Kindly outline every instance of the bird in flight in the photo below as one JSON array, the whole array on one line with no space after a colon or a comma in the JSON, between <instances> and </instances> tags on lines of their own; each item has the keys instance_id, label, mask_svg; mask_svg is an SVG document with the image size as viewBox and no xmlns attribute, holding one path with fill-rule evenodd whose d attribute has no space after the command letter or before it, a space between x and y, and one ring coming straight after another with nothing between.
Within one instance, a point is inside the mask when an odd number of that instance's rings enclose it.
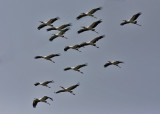
<instances>
[{"instance_id":1,"label":"bird in flight","mask_svg":"<svg viewBox=\"0 0 160 114\"><path fill-rule=\"evenodd\" d=\"M107 67L111 65L114 65L120 68L122 68L117 64L123 63L125 62L119 61L112 61L114 62L109 61L103 66L106 67Z\"/></svg>"},{"instance_id":2,"label":"bird in flight","mask_svg":"<svg viewBox=\"0 0 160 114\"><path fill-rule=\"evenodd\" d=\"M55 94L63 92L68 92L74 95L75 95L72 90L79 86L81 84L79 83L76 84L71 86L67 88L65 88L61 86L60 86L62 89L54 93L57 93Z\"/></svg>"},{"instance_id":3,"label":"bird in flight","mask_svg":"<svg viewBox=\"0 0 160 114\"><path fill-rule=\"evenodd\" d=\"M99 8L95 8L89 11L90 12L82 13L78 16L77 15L77 20L81 19L82 17L89 16L96 18L93 14L97 11L102 9L102 7L97 7Z\"/></svg>"},{"instance_id":4,"label":"bird in flight","mask_svg":"<svg viewBox=\"0 0 160 114\"><path fill-rule=\"evenodd\" d=\"M56 30L61 31L65 29L67 27L71 26L71 23L67 24L64 24L58 27L52 27L47 29L47 31Z\"/></svg>"},{"instance_id":5,"label":"bird in flight","mask_svg":"<svg viewBox=\"0 0 160 114\"><path fill-rule=\"evenodd\" d=\"M46 26L50 26L53 27L52 23L59 19L59 17L55 17L57 18L53 18L51 19L47 22L40 21L42 24L39 25L37 29L39 30Z\"/></svg>"},{"instance_id":6,"label":"bird in flight","mask_svg":"<svg viewBox=\"0 0 160 114\"><path fill-rule=\"evenodd\" d=\"M64 36L65 32L69 30L69 28L67 28L63 30L56 34L54 34L50 37L49 41L51 41L58 37L59 37L63 38L68 39L68 38Z\"/></svg>"},{"instance_id":7,"label":"bird in flight","mask_svg":"<svg viewBox=\"0 0 160 114\"><path fill-rule=\"evenodd\" d=\"M143 13L140 12L136 14L132 16L133 17L129 20L122 20L125 21L120 24L122 26L126 24L132 23L133 24L137 24L135 25L141 26L139 23L138 25L136 19Z\"/></svg>"},{"instance_id":8,"label":"bird in flight","mask_svg":"<svg viewBox=\"0 0 160 114\"><path fill-rule=\"evenodd\" d=\"M36 59L42 58L50 61L54 63L55 63L51 58L58 56L60 56L60 54L50 54L52 55L44 56L35 56L35 60Z\"/></svg>"},{"instance_id":9,"label":"bird in flight","mask_svg":"<svg viewBox=\"0 0 160 114\"><path fill-rule=\"evenodd\" d=\"M78 50L80 47L81 46L77 44L73 46L66 46L64 49L64 51L68 51L66 50L71 49L76 50L80 52L82 51Z\"/></svg>"},{"instance_id":10,"label":"bird in flight","mask_svg":"<svg viewBox=\"0 0 160 114\"><path fill-rule=\"evenodd\" d=\"M95 43L99 40L105 37L105 35L103 35L98 37L97 37L92 40L88 42L84 42L80 44L80 47L82 47L90 45L94 46L98 48L100 47L96 46L96 44Z\"/></svg>"},{"instance_id":11,"label":"bird in flight","mask_svg":"<svg viewBox=\"0 0 160 114\"><path fill-rule=\"evenodd\" d=\"M33 102L33 107L36 108L38 102L43 102L50 105L46 100L49 99L53 101L54 100L50 97L46 96L43 97L38 99L39 98L35 98Z\"/></svg>"},{"instance_id":12,"label":"bird in flight","mask_svg":"<svg viewBox=\"0 0 160 114\"><path fill-rule=\"evenodd\" d=\"M41 85L49 88L52 88L47 85L50 83L54 83L53 79L52 81L39 82L36 82L34 85L36 86Z\"/></svg>"},{"instance_id":13,"label":"bird in flight","mask_svg":"<svg viewBox=\"0 0 160 114\"><path fill-rule=\"evenodd\" d=\"M99 20L94 22L89 26L87 27L83 26L82 29L79 30L78 33L79 34L83 32L87 31L91 30L89 31L93 31L97 33L98 33L97 30L96 32L94 28L103 21L101 20Z\"/></svg>"},{"instance_id":14,"label":"bird in flight","mask_svg":"<svg viewBox=\"0 0 160 114\"><path fill-rule=\"evenodd\" d=\"M64 70L64 71L71 70L77 71L81 73L82 74L84 73L79 70L79 69L88 65L87 63L79 65L78 65L75 67L66 67Z\"/></svg>"}]
</instances>

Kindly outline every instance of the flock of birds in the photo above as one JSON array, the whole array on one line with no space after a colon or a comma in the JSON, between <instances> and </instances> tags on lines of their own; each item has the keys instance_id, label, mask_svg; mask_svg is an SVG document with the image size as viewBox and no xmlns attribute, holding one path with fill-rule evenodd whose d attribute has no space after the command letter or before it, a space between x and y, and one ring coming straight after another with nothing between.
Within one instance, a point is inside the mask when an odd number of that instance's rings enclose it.
<instances>
[{"instance_id":1,"label":"flock of birds","mask_svg":"<svg viewBox=\"0 0 160 114\"><path fill-rule=\"evenodd\" d=\"M51 27L45 30L49 31L56 30L60 32L56 34L53 34L49 39L49 41L53 41L55 39L59 37L67 39L69 39L63 35L71 28L69 28L72 24L70 23L62 25L58 27L53 26L52 24L59 19L61 19L58 17L50 19L48 22L39 21L43 24L40 24L37 29L39 30L45 27L46 26ZM99 36L90 41L86 42L82 42L81 44L77 44L72 46L66 46L64 49L64 51L71 49L81 52L79 49L82 47L89 46L89 45L93 46L97 48L99 48L96 44L96 42L105 37L105 35L100 35L102 36ZM92 23L92 24L86 27L85 26L83 27L79 30L76 32L79 34L86 31L92 31L98 33L95 29L96 26L102 22L102 20L99 20ZM90 11L85 13L81 13L76 19L78 20L87 16L93 17L94 18L98 18L92 14L96 13L95 12L102 9L102 7L97 7L99 8L95 8ZM132 23L133 24L137 24L135 25L141 26L139 23L138 25L136 20L141 14L140 12L134 15L128 20L123 20L123 21L120 25L122 26L126 24ZM79 83L76 84L71 86L67 88L61 86L59 87L63 88L53 93L55 93L68 92L74 95L75 95L72 90L79 86L81 84ZM42 102L46 103L50 105L47 101L47 99L54 100L50 97L46 96L43 97L38 99L39 98L35 98L33 102L33 106L34 108L36 107L38 102ZM85 64L81 64L74 67L68 67L64 68L64 71L71 70L77 71L78 72L82 74L84 73L81 70L80 72L80 68L84 67L88 65L86 62ZM45 56L35 56L35 59L39 59L40 58L51 61L51 62L56 63L51 59L58 56L60 56L59 52L58 54L52 54ZM103 67L107 67L111 65L114 65L120 68L122 68L118 65L121 63L125 63L121 61L116 60L118 61L112 61L114 62L109 61L103 65L105 66ZM40 83L41 82L36 82L34 85L36 86L41 85L49 88L52 88L48 86L48 84L53 83L54 83L53 79L52 81L47 81Z\"/></svg>"}]
</instances>

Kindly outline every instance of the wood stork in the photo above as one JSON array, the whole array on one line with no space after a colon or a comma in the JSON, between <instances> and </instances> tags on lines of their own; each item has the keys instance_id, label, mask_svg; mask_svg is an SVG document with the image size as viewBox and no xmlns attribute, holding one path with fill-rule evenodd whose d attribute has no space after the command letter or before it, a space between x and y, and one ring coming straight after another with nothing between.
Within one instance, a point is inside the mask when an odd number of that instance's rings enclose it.
<instances>
[{"instance_id":1,"label":"wood stork","mask_svg":"<svg viewBox=\"0 0 160 114\"><path fill-rule=\"evenodd\" d=\"M122 20L125 22L123 22L119 25L123 25L122 26L129 23L135 24L139 26L141 26L139 23L138 25L136 19L143 13L140 12L136 14L132 16L133 17L129 20Z\"/></svg>"},{"instance_id":2,"label":"wood stork","mask_svg":"<svg viewBox=\"0 0 160 114\"><path fill-rule=\"evenodd\" d=\"M50 61L54 63L55 63L51 58L58 56L60 56L60 54L50 54L52 55L44 56L35 56L35 60L36 59L42 58Z\"/></svg>"},{"instance_id":3,"label":"wood stork","mask_svg":"<svg viewBox=\"0 0 160 114\"><path fill-rule=\"evenodd\" d=\"M61 18L57 17L55 18L50 19L48 22L39 21L43 24L40 24L37 29L39 30L44 27L46 26L50 26L53 27L52 23Z\"/></svg>"},{"instance_id":4,"label":"wood stork","mask_svg":"<svg viewBox=\"0 0 160 114\"><path fill-rule=\"evenodd\" d=\"M103 66L106 67L107 67L111 65L114 65L120 68L122 68L117 64L123 63L125 62L119 61L112 61L114 62L109 61Z\"/></svg>"},{"instance_id":5,"label":"wood stork","mask_svg":"<svg viewBox=\"0 0 160 114\"><path fill-rule=\"evenodd\" d=\"M47 31L56 30L61 31L67 27L71 26L71 23L67 23L69 24L64 24L58 27L52 27L47 29Z\"/></svg>"},{"instance_id":6,"label":"wood stork","mask_svg":"<svg viewBox=\"0 0 160 114\"><path fill-rule=\"evenodd\" d=\"M66 67L64 70L64 71L71 70L77 71L81 73L82 74L84 73L79 70L79 69L88 65L87 63L79 65L78 65L75 67Z\"/></svg>"},{"instance_id":7,"label":"wood stork","mask_svg":"<svg viewBox=\"0 0 160 114\"><path fill-rule=\"evenodd\" d=\"M103 21L101 20L99 20L94 22L90 25L91 26L85 27L83 25L82 30L81 28L78 32L78 34L84 32L85 31L89 31L90 30L95 32L98 33L97 30L96 32L94 28Z\"/></svg>"},{"instance_id":8,"label":"wood stork","mask_svg":"<svg viewBox=\"0 0 160 114\"><path fill-rule=\"evenodd\" d=\"M97 11L102 9L102 7L97 7L99 8L95 8L89 11L90 12L82 13L78 16L77 15L77 20L81 19L82 17L89 16L96 18L93 14L94 13Z\"/></svg>"},{"instance_id":9,"label":"wood stork","mask_svg":"<svg viewBox=\"0 0 160 114\"><path fill-rule=\"evenodd\" d=\"M46 96L43 97L38 99L39 98L35 98L33 102L33 107L36 108L38 102L42 102L46 103L50 105L50 103L49 103L45 100L49 99L53 101L54 100L50 97Z\"/></svg>"},{"instance_id":10,"label":"wood stork","mask_svg":"<svg viewBox=\"0 0 160 114\"><path fill-rule=\"evenodd\" d=\"M69 30L69 28L67 28L63 30L56 34L54 34L50 37L49 41L51 41L58 37L59 37L63 38L68 39L68 38L64 36L65 32Z\"/></svg>"},{"instance_id":11,"label":"wood stork","mask_svg":"<svg viewBox=\"0 0 160 114\"><path fill-rule=\"evenodd\" d=\"M97 37L92 40L88 42L84 42L80 44L80 47L85 47L83 46L91 45L96 47L99 48L98 45L97 47L95 43L99 40L105 37L105 35L103 35L98 37Z\"/></svg>"},{"instance_id":12,"label":"wood stork","mask_svg":"<svg viewBox=\"0 0 160 114\"><path fill-rule=\"evenodd\" d=\"M75 95L72 90L79 86L81 84L79 83L76 84L71 86L67 88L65 88L61 86L60 86L62 89L54 93L57 93L55 94L63 92L68 92L74 95Z\"/></svg>"},{"instance_id":13,"label":"wood stork","mask_svg":"<svg viewBox=\"0 0 160 114\"><path fill-rule=\"evenodd\" d=\"M50 87L46 84L53 83L54 83L53 79L52 81L47 81L43 82L39 83L41 82L37 82L33 85L37 86L40 85L50 88L52 87Z\"/></svg>"},{"instance_id":14,"label":"wood stork","mask_svg":"<svg viewBox=\"0 0 160 114\"><path fill-rule=\"evenodd\" d=\"M81 52L80 50L77 50L81 47L77 44L73 46L66 46L64 49L64 51L67 51L69 49L73 49L78 51Z\"/></svg>"}]
</instances>

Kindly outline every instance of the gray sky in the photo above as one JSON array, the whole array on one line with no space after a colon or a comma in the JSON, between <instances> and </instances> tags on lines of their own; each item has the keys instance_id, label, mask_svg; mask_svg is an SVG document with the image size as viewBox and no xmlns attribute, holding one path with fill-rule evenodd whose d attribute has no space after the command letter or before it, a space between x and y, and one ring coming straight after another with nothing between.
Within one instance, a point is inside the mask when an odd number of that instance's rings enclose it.
<instances>
[{"instance_id":1,"label":"gray sky","mask_svg":"<svg viewBox=\"0 0 160 114\"><path fill-rule=\"evenodd\" d=\"M159 61L160 55L159 23L160 17L159 15L160 7L159 8L160 0L76 0L33 0L13 0L0 0L0 9L1 19L0 24L1 28L0 49L0 70L1 74L0 87L1 92L0 95L1 100L0 105L0 110L1 114L54 114L136 114L159 114L160 110L160 93L159 89L160 85L160 59ZM56 31L46 32L46 27L41 30L37 30L40 21L46 21L59 15L60 19L53 24L57 26L68 23L72 23L73 27L64 35L70 39L66 39L57 38L53 42L49 42L50 34L57 33ZM105 38L97 42L99 49L89 46L84 49L80 49L82 53L72 50L65 52L63 50L66 45L72 45L91 40L100 35L105 35ZM98 19L102 19L103 22L95 28L100 33L98 34L89 31L78 35L77 32L81 27L89 25ZM141 27L131 24L124 26L119 26L123 19L128 19L134 14L142 11L142 15L138 19L138 23L142 25ZM99 18L95 19L90 17L83 18L77 21L76 18L80 13L89 11L89 10L100 6L104 8L100 11L98 11L94 14ZM60 90L59 86L68 87L79 82L81 85L74 90L75 96L67 93L54 94L54 91ZM33 99L43 97L44 95L48 95L54 99L50 106L40 102L35 109L32 106ZM48 55L52 53L61 53L60 57L54 58L55 64L44 60L36 60L33 58L37 55ZM63 69L68 66L73 66L84 63L88 63L87 67L80 69L85 73L83 75L77 72L71 71L64 72ZM120 65L122 68L111 66L105 69L103 66L108 60L120 60L126 62ZM33 84L38 81L44 81L47 80L54 80L55 83L49 85L53 88L50 89L40 86L35 87Z\"/></svg>"}]
</instances>

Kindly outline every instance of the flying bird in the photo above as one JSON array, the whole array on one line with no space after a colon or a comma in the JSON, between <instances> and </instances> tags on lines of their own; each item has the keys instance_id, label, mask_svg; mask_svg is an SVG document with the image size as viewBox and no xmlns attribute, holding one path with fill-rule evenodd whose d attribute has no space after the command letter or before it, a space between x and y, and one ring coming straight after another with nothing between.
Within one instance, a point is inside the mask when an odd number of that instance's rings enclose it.
<instances>
[{"instance_id":1,"label":"flying bird","mask_svg":"<svg viewBox=\"0 0 160 114\"><path fill-rule=\"evenodd\" d=\"M65 32L69 30L69 28L67 28L63 30L56 34L54 34L50 37L49 41L51 41L58 37L59 37L63 38L68 39L68 38L64 36Z\"/></svg>"},{"instance_id":2,"label":"flying bird","mask_svg":"<svg viewBox=\"0 0 160 114\"><path fill-rule=\"evenodd\" d=\"M93 14L97 11L102 9L102 7L97 7L99 8L95 8L88 12L84 13L81 13L78 17L77 15L77 20L81 19L82 17L89 16L96 18Z\"/></svg>"},{"instance_id":3,"label":"flying bird","mask_svg":"<svg viewBox=\"0 0 160 114\"><path fill-rule=\"evenodd\" d=\"M133 17L129 20L122 20L125 22L123 22L119 25L123 25L122 26L129 23L135 24L139 26L141 26L139 23L138 25L136 19L143 13L140 12L136 14L132 16Z\"/></svg>"},{"instance_id":4,"label":"flying bird","mask_svg":"<svg viewBox=\"0 0 160 114\"><path fill-rule=\"evenodd\" d=\"M50 54L52 55L44 56L35 56L35 60L36 59L42 58L50 61L54 63L55 63L51 58L58 56L60 56L60 54Z\"/></svg>"},{"instance_id":5,"label":"flying bird","mask_svg":"<svg viewBox=\"0 0 160 114\"><path fill-rule=\"evenodd\" d=\"M36 82L34 85L36 86L41 85L49 88L52 88L47 85L50 83L54 83L53 79L52 81L47 81L40 83L41 82Z\"/></svg>"},{"instance_id":6,"label":"flying bird","mask_svg":"<svg viewBox=\"0 0 160 114\"><path fill-rule=\"evenodd\" d=\"M72 90L79 86L81 84L79 83L76 84L71 86L67 88L65 88L61 86L60 86L62 89L54 93L57 93L55 94L63 92L68 92L74 95L75 95Z\"/></svg>"},{"instance_id":7,"label":"flying bird","mask_svg":"<svg viewBox=\"0 0 160 114\"><path fill-rule=\"evenodd\" d=\"M81 46L77 44L73 46L66 46L64 49L64 51L67 51L69 49L73 49L79 51L80 52L82 51L78 50L80 47Z\"/></svg>"},{"instance_id":8,"label":"flying bird","mask_svg":"<svg viewBox=\"0 0 160 114\"><path fill-rule=\"evenodd\" d=\"M35 98L33 102L33 107L36 108L38 102L42 102L46 103L50 105L46 100L49 99L53 101L54 100L50 97L46 96L43 97L38 99L39 98Z\"/></svg>"},{"instance_id":9,"label":"flying bird","mask_svg":"<svg viewBox=\"0 0 160 114\"><path fill-rule=\"evenodd\" d=\"M98 37L97 37L92 40L88 42L85 42L81 43L79 47L83 47L89 45L95 46L95 47L99 48L98 45L97 47L95 43L99 40L105 37L105 35L103 35Z\"/></svg>"},{"instance_id":10,"label":"flying bird","mask_svg":"<svg viewBox=\"0 0 160 114\"><path fill-rule=\"evenodd\" d=\"M65 24L58 27L52 27L47 29L47 31L56 30L61 31L65 29L67 27L71 26L71 23L67 24Z\"/></svg>"},{"instance_id":11,"label":"flying bird","mask_svg":"<svg viewBox=\"0 0 160 114\"><path fill-rule=\"evenodd\" d=\"M109 61L103 66L106 67L107 67L111 65L114 65L120 68L122 68L117 64L123 63L125 62L119 61L112 61L114 62Z\"/></svg>"},{"instance_id":12,"label":"flying bird","mask_svg":"<svg viewBox=\"0 0 160 114\"><path fill-rule=\"evenodd\" d=\"M59 19L59 17L55 17L57 18L53 18L51 19L47 22L40 21L42 24L39 25L37 29L39 30L44 27L46 26L50 26L53 27L52 23Z\"/></svg>"},{"instance_id":13,"label":"flying bird","mask_svg":"<svg viewBox=\"0 0 160 114\"><path fill-rule=\"evenodd\" d=\"M87 63L83 64L82 64L75 67L66 67L64 70L64 71L71 70L77 71L81 73L82 74L84 73L79 70L79 69L88 65Z\"/></svg>"},{"instance_id":14,"label":"flying bird","mask_svg":"<svg viewBox=\"0 0 160 114\"><path fill-rule=\"evenodd\" d=\"M98 33L97 30L96 32L94 28L103 21L99 20L94 22L90 25L91 26L85 27L83 25L82 30L81 28L78 32L78 34L84 32L85 31L89 31L90 30L95 32Z\"/></svg>"}]
</instances>

